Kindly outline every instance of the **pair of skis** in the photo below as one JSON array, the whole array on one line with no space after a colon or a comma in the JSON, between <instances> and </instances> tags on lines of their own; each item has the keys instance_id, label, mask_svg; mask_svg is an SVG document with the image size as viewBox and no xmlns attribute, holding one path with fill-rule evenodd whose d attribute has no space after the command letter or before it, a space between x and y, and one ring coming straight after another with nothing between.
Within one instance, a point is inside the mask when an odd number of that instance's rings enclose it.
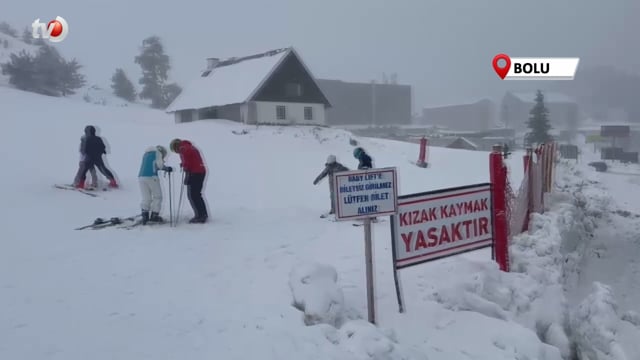
<instances>
[{"instance_id":1,"label":"pair of skis","mask_svg":"<svg viewBox=\"0 0 640 360\"><path fill-rule=\"evenodd\" d=\"M84 189L78 188L72 185L62 184L54 184L54 187L59 189L75 191L93 197L98 197L98 194L94 191L98 189L89 190L91 189ZM103 191L107 191L107 188L102 188Z\"/></svg>"},{"instance_id":2,"label":"pair of skis","mask_svg":"<svg viewBox=\"0 0 640 360\"><path fill-rule=\"evenodd\" d=\"M88 225L83 226L75 229L76 230L83 230L87 229L96 230L112 227L120 229L131 229L138 226L142 225L142 220L140 215L135 215L135 216L120 218L122 217L114 217L107 219L99 218L95 219L93 223ZM146 226L147 225L156 225L165 224L165 222L147 222Z\"/></svg>"}]
</instances>

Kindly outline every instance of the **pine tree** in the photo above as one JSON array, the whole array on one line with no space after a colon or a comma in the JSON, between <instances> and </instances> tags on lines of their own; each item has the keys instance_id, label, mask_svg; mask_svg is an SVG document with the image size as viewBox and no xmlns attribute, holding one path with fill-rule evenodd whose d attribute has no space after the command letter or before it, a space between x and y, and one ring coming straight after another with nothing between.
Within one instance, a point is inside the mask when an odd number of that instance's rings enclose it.
<instances>
[{"instance_id":1,"label":"pine tree","mask_svg":"<svg viewBox=\"0 0 640 360\"><path fill-rule=\"evenodd\" d=\"M75 59L71 61L66 61L58 52L54 47L47 45L40 47L38 53L35 57L23 50L18 55L11 54L10 61L2 65L2 73L9 76L9 83L22 90L34 92L45 95L54 96L65 96L69 94L74 94L76 89L80 88L85 85L85 77L78 72L81 67Z\"/></svg>"},{"instance_id":2,"label":"pine tree","mask_svg":"<svg viewBox=\"0 0 640 360\"><path fill-rule=\"evenodd\" d=\"M86 80L85 76L79 73L81 66L75 58L70 61L62 60L60 70L60 74L59 78L58 89L62 96L70 95L75 94L75 90L82 88L86 84Z\"/></svg>"},{"instance_id":3,"label":"pine tree","mask_svg":"<svg viewBox=\"0 0 640 360\"><path fill-rule=\"evenodd\" d=\"M136 97L136 92L135 88L133 84L126 75L123 69L117 68L115 72L111 79L112 83L111 87L113 90L115 95L130 102L135 101Z\"/></svg>"},{"instance_id":4,"label":"pine tree","mask_svg":"<svg viewBox=\"0 0 640 360\"><path fill-rule=\"evenodd\" d=\"M28 27L26 27L23 31L22 37L22 41L27 44L32 44L34 41L32 30Z\"/></svg>"},{"instance_id":5,"label":"pine tree","mask_svg":"<svg viewBox=\"0 0 640 360\"><path fill-rule=\"evenodd\" d=\"M37 87L36 92L44 95L53 96L60 96L59 85L62 77L63 59L55 47L47 45L44 45L39 48L35 61L37 70L36 77Z\"/></svg>"},{"instance_id":6,"label":"pine tree","mask_svg":"<svg viewBox=\"0 0 640 360\"><path fill-rule=\"evenodd\" d=\"M11 54L8 62L0 65L3 75L8 75L10 84L21 90L34 92L37 87L37 82L36 77L37 69L35 63L35 58L23 49L19 54Z\"/></svg>"},{"instance_id":7,"label":"pine tree","mask_svg":"<svg viewBox=\"0 0 640 360\"><path fill-rule=\"evenodd\" d=\"M15 38L18 38L18 32L8 23L4 21L0 23L0 32Z\"/></svg>"},{"instance_id":8,"label":"pine tree","mask_svg":"<svg viewBox=\"0 0 640 360\"><path fill-rule=\"evenodd\" d=\"M135 57L135 63L140 65L142 70L142 76L138 83L143 86L139 96L142 99L150 99L152 108L163 108L165 103L164 98L164 91L165 83L168 78L168 72L170 68L169 58L164 52L163 46L158 36L152 36L143 40L143 44L141 48L141 54Z\"/></svg>"},{"instance_id":9,"label":"pine tree","mask_svg":"<svg viewBox=\"0 0 640 360\"><path fill-rule=\"evenodd\" d=\"M549 112L544 103L544 96L540 90L538 90L536 95L534 107L531 110L527 125L531 131L526 136L526 143L529 145L546 143L552 140L552 138L549 133L551 126L548 117Z\"/></svg>"}]
</instances>

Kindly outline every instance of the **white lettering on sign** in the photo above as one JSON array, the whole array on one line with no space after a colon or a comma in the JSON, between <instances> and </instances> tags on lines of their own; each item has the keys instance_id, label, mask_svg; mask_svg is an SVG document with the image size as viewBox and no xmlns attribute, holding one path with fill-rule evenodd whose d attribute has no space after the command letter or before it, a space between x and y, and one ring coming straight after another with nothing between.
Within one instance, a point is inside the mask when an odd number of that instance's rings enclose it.
<instances>
[{"instance_id":1,"label":"white lettering on sign","mask_svg":"<svg viewBox=\"0 0 640 360\"><path fill-rule=\"evenodd\" d=\"M393 215L397 213L397 177L395 168L383 168L379 169L358 170L336 173L334 177L335 185L336 220L349 220L388 215Z\"/></svg>"},{"instance_id":2,"label":"white lettering on sign","mask_svg":"<svg viewBox=\"0 0 640 360\"><path fill-rule=\"evenodd\" d=\"M399 200L398 213L394 220L394 228L395 232L393 237L396 263L396 268L401 268L431 260L485 247L491 245L493 240L491 199L490 184L482 184L462 188L448 189L424 194L420 194L404 197Z\"/></svg>"}]
</instances>

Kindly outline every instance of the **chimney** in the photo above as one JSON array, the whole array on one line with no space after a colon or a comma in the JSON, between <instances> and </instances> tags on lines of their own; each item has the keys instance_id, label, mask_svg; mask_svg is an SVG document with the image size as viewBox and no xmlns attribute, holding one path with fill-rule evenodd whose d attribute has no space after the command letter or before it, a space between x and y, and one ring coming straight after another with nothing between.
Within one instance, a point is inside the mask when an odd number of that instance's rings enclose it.
<instances>
[{"instance_id":1,"label":"chimney","mask_svg":"<svg viewBox=\"0 0 640 360\"><path fill-rule=\"evenodd\" d=\"M208 58L207 61L207 70L213 70L218 64L220 60L218 59L220 58Z\"/></svg>"}]
</instances>

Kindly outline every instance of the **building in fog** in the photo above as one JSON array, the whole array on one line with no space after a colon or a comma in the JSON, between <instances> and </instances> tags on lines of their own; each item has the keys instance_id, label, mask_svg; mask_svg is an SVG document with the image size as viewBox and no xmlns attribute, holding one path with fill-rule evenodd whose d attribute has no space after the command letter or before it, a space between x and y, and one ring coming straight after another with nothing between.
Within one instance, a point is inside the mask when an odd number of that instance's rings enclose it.
<instances>
[{"instance_id":1,"label":"building in fog","mask_svg":"<svg viewBox=\"0 0 640 360\"><path fill-rule=\"evenodd\" d=\"M331 107L326 110L327 124L337 126L343 125L378 126L409 125L412 121L412 90L410 85L379 83L360 83L326 79L318 79L317 81L323 93L328 97Z\"/></svg>"},{"instance_id":2,"label":"building in fog","mask_svg":"<svg viewBox=\"0 0 640 360\"><path fill-rule=\"evenodd\" d=\"M489 99L483 99L473 102L432 107L427 107L423 109L421 123L426 125L442 127L450 130L467 131L483 131L495 127L497 116L495 103Z\"/></svg>"},{"instance_id":3,"label":"building in fog","mask_svg":"<svg viewBox=\"0 0 640 360\"><path fill-rule=\"evenodd\" d=\"M251 124L289 124L322 125L326 124L325 108L332 106L318 85L314 77L295 50L291 47L243 57L235 57L223 60L213 58L207 59L207 68L200 76L193 80L169 106L165 111L174 114L177 123L187 122L203 119L224 119Z\"/></svg>"},{"instance_id":4,"label":"building in fog","mask_svg":"<svg viewBox=\"0 0 640 360\"><path fill-rule=\"evenodd\" d=\"M527 122L529 118L531 110L535 104L536 92L524 93L517 93L507 92L502 100L500 112L500 118L502 123L508 128L512 128L521 131L527 129ZM579 110L577 102L573 99L563 94L548 92L543 92L545 106L549 111L549 119L553 129L558 130L577 129L579 125Z\"/></svg>"}]
</instances>

